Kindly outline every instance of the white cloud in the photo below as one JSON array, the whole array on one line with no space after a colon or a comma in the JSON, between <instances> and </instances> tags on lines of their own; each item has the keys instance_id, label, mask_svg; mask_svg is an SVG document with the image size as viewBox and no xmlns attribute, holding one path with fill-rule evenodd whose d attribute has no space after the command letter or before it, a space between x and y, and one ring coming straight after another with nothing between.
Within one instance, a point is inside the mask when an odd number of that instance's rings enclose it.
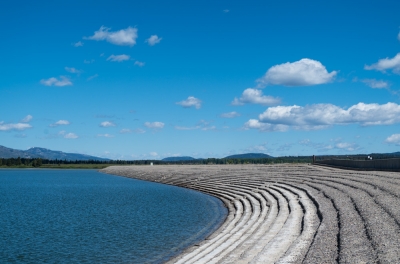
<instances>
[{"instance_id":1,"label":"white cloud","mask_svg":"<svg viewBox=\"0 0 400 264\"><path fill-rule=\"evenodd\" d=\"M121 129L120 132L122 134L128 134L134 132L130 129Z\"/></svg>"},{"instance_id":2,"label":"white cloud","mask_svg":"<svg viewBox=\"0 0 400 264\"><path fill-rule=\"evenodd\" d=\"M300 60L292 63L288 62L271 67L262 78L258 79L257 82L259 83L258 88L266 87L264 86L269 85L299 86L305 86L322 84L332 82L337 73L336 71L328 72L325 66L320 63L322 62L306 58Z\"/></svg>"},{"instance_id":3,"label":"white cloud","mask_svg":"<svg viewBox=\"0 0 400 264\"><path fill-rule=\"evenodd\" d=\"M151 46L153 46L158 43L163 39L161 38L160 38L156 35L151 35L150 38L149 38L145 41Z\"/></svg>"},{"instance_id":4,"label":"white cloud","mask_svg":"<svg viewBox=\"0 0 400 264\"><path fill-rule=\"evenodd\" d=\"M145 122L144 125L149 128L152 129L161 129L163 128L165 124L161 122Z\"/></svg>"},{"instance_id":5,"label":"white cloud","mask_svg":"<svg viewBox=\"0 0 400 264\"><path fill-rule=\"evenodd\" d=\"M158 153L156 152L150 152L149 155L153 157L159 156L158 155Z\"/></svg>"},{"instance_id":6,"label":"white cloud","mask_svg":"<svg viewBox=\"0 0 400 264\"><path fill-rule=\"evenodd\" d=\"M33 116L29 115L28 115L22 119L21 122L24 123L30 122L33 118Z\"/></svg>"},{"instance_id":7,"label":"white cloud","mask_svg":"<svg viewBox=\"0 0 400 264\"><path fill-rule=\"evenodd\" d=\"M256 104L267 105L272 105L279 104L281 99L270 96L267 96L263 95L262 91L257 89L247 88L249 89L244 90L241 97L239 98L240 99L236 98L230 103L233 105Z\"/></svg>"},{"instance_id":8,"label":"white cloud","mask_svg":"<svg viewBox=\"0 0 400 264\"><path fill-rule=\"evenodd\" d=\"M46 86L59 86L59 87L72 85L72 83L69 78L68 78L64 76L60 76L60 79L58 79L54 77L48 78L50 79L43 79L39 82L42 84Z\"/></svg>"},{"instance_id":9,"label":"white cloud","mask_svg":"<svg viewBox=\"0 0 400 264\"><path fill-rule=\"evenodd\" d=\"M88 60L85 59L84 62L86 64L90 64L95 62L95 60L94 59Z\"/></svg>"},{"instance_id":10,"label":"white cloud","mask_svg":"<svg viewBox=\"0 0 400 264\"><path fill-rule=\"evenodd\" d=\"M335 146L336 149L351 151L354 151L360 149L360 148L357 144L353 143L350 143L342 142L340 143L336 143Z\"/></svg>"},{"instance_id":11,"label":"white cloud","mask_svg":"<svg viewBox=\"0 0 400 264\"><path fill-rule=\"evenodd\" d=\"M129 28L118 30L120 31L110 31L110 28L105 27L101 26L99 30L94 32L94 35L89 37L84 37L84 39L95 40L97 41L106 40L106 41L116 45L127 46L133 46L136 44L136 40L138 36L137 33L137 28L127 27Z\"/></svg>"},{"instance_id":12,"label":"white cloud","mask_svg":"<svg viewBox=\"0 0 400 264\"><path fill-rule=\"evenodd\" d=\"M308 130L323 129L333 125L358 124L362 126L379 125L387 125L400 123L400 105L394 103L378 104L371 104L359 103L346 109L330 104L320 104L308 105L303 107L295 105L291 106L282 106L270 107L263 113L259 115L259 120L252 119L245 123L245 129L257 129L261 131L279 131L286 130L290 128L297 130Z\"/></svg>"},{"instance_id":13,"label":"white cloud","mask_svg":"<svg viewBox=\"0 0 400 264\"><path fill-rule=\"evenodd\" d=\"M367 85L372 88L377 89L382 89L389 88L390 85L389 84L387 81L372 79L364 79L360 81L364 83Z\"/></svg>"},{"instance_id":14,"label":"white cloud","mask_svg":"<svg viewBox=\"0 0 400 264\"><path fill-rule=\"evenodd\" d=\"M69 125L70 123L69 121L65 120L60 120L54 123L49 125L51 127L56 127L62 125Z\"/></svg>"},{"instance_id":15,"label":"white cloud","mask_svg":"<svg viewBox=\"0 0 400 264\"><path fill-rule=\"evenodd\" d=\"M115 136L110 134L105 133L107 134L99 134L96 136L101 137L111 138Z\"/></svg>"},{"instance_id":16,"label":"white cloud","mask_svg":"<svg viewBox=\"0 0 400 264\"><path fill-rule=\"evenodd\" d=\"M20 130L24 130L27 129L32 128L32 126L26 123L18 123L12 124L14 123L8 123L0 122L0 131Z\"/></svg>"},{"instance_id":17,"label":"white cloud","mask_svg":"<svg viewBox=\"0 0 400 264\"><path fill-rule=\"evenodd\" d=\"M230 12L230 10L226 9L224 9L223 12L226 13Z\"/></svg>"},{"instance_id":18,"label":"white cloud","mask_svg":"<svg viewBox=\"0 0 400 264\"><path fill-rule=\"evenodd\" d=\"M240 114L234 111L233 112L223 113L219 116L222 118L232 118L239 117L240 115Z\"/></svg>"},{"instance_id":19,"label":"white cloud","mask_svg":"<svg viewBox=\"0 0 400 264\"><path fill-rule=\"evenodd\" d=\"M386 138L385 142L391 144L399 145L400 147L400 134L392 134L392 135Z\"/></svg>"},{"instance_id":20,"label":"white cloud","mask_svg":"<svg viewBox=\"0 0 400 264\"><path fill-rule=\"evenodd\" d=\"M82 73L82 70L77 70L76 68L70 67L65 67L65 70L70 73L74 73L79 75L80 74Z\"/></svg>"},{"instance_id":21,"label":"white cloud","mask_svg":"<svg viewBox=\"0 0 400 264\"><path fill-rule=\"evenodd\" d=\"M365 65L364 69L367 70L377 70L383 72L390 69L395 73L398 74L400 74L400 53L397 53L395 57L391 58L380 59L378 62L371 65Z\"/></svg>"},{"instance_id":22,"label":"white cloud","mask_svg":"<svg viewBox=\"0 0 400 264\"><path fill-rule=\"evenodd\" d=\"M177 130L201 130L205 131L212 130L216 130L216 126L213 126L209 124L211 123L204 120L200 120L195 126L188 127L182 126L175 126L174 128Z\"/></svg>"},{"instance_id":23,"label":"white cloud","mask_svg":"<svg viewBox=\"0 0 400 264\"><path fill-rule=\"evenodd\" d=\"M175 129L178 130L194 130L199 129L202 127L200 126L187 127L181 126L175 126Z\"/></svg>"},{"instance_id":24,"label":"white cloud","mask_svg":"<svg viewBox=\"0 0 400 264\"><path fill-rule=\"evenodd\" d=\"M136 65L140 67L142 67L146 64L144 62L136 61L135 61L134 65Z\"/></svg>"},{"instance_id":25,"label":"white cloud","mask_svg":"<svg viewBox=\"0 0 400 264\"><path fill-rule=\"evenodd\" d=\"M112 55L107 58L107 61L113 61L120 62L125 61L130 59L130 56L125 54L120 54L122 55Z\"/></svg>"},{"instance_id":26,"label":"white cloud","mask_svg":"<svg viewBox=\"0 0 400 264\"><path fill-rule=\"evenodd\" d=\"M400 42L400 33L399 31L397 38Z\"/></svg>"},{"instance_id":27,"label":"white cloud","mask_svg":"<svg viewBox=\"0 0 400 264\"><path fill-rule=\"evenodd\" d=\"M132 131L137 134L142 134L146 132L145 130L138 128L140 129L136 129Z\"/></svg>"},{"instance_id":28,"label":"white cloud","mask_svg":"<svg viewBox=\"0 0 400 264\"><path fill-rule=\"evenodd\" d=\"M280 132L287 131L289 128L289 126L285 125L278 124L274 125L273 124L263 123L258 120L254 119L251 119L244 124L244 128L245 130L252 129L256 129L263 132L282 131Z\"/></svg>"},{"instance_id":29,"label":"white cloud","mask_svg":"<svg viewBox=\"0 0 400 264\"><path fill-rule=\"evenodd\" d=\"M73 43L74 48L75 47L80 47L84 45L84 43L80 41L79 41L75 43Z\"/></svg>"},{"instance_id":30,"label":"white cloud","mask_svg":"<svg viewBox=\"0 0 400 264\"><path fill-rule=\"evenodd\" d=\"M75 139L79 137L74 133L68 133L64 135L64 138L69 139Z\"/></svg>"},{"instance_id":31,"label":"white cloud","mask_svg":"<svg viewBox=\"0 0 400 264\"><path fill-rule=\"evenodd\" d=\"M185 108L189 108L193 106L197 109L200 109L201 107L202 101L199 99L192 96L189 96L187 99L176 103L177 104L183 106Z\"/></svg>"},{"instance_id":32,"label":"white cloud","mask_svg":"<svg viewBox=\"0 0 400 264\"><path fill-rule=\"evenodd\" d=\"M93 79L98 77L99 75L98 74L94 74L94 75L88 77L87 80L88 81L89 81Z\"/></svg>"},{"instance_id":33,"label":"white cloud","mask_svg":"<svg viewBox=\"0 0 400 264\"><path fill-rule=\"evenodd\" d=\"M116 126L113 122L109 121L103 121L105 122L101 122L100 125L102 127L111 127Z\"/></svg>"}]
</instances>

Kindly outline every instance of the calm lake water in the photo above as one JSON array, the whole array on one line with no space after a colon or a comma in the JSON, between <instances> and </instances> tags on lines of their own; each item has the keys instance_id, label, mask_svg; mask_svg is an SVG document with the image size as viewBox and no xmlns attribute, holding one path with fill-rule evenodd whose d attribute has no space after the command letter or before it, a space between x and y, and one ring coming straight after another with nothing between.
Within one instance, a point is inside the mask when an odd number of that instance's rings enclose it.
<instances>
[{"instance_id":1,"label":"calm lake water","mask_svg":"<svg viewBox=\"0 0 400 264\"><path fill-rule=\"evenodd\" d=\"M1 169L0 174L0 263L159 263L177 254L187 247L203 239L214 231L225 219L227 211L220 200L198 192L176 187L103 174L93 170L59 170Z\"/></svg>"}]
</instances>

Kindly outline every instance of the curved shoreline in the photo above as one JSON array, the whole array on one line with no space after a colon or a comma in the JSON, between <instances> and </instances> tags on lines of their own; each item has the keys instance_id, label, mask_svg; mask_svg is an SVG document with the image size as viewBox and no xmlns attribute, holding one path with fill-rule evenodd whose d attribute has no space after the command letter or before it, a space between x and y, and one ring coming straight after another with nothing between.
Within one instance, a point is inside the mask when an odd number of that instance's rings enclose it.
<instances>
[{"instance_id":1,"label":"curved shoreline","mask_svg":"<svg viewBox=\"0 0 400 264\"><path fill-rule=\"evenodd\" d=\"M166 165L159 166L114 166L101 170L102 172L183 187L201 191L221 199L227 205L229 213L223 225L204 241L187 249L181 254L166 263L339 263L343 262L358 263L383 262L400 263L400 178L398 173L380 172L358 172L303 165Z\"/></svg>"}]
</instances>

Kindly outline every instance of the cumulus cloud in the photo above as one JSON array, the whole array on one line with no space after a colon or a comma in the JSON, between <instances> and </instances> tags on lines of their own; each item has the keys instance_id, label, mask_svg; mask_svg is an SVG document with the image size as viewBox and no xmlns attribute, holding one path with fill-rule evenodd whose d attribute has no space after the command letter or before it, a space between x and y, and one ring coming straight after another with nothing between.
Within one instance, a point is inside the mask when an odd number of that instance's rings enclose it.
<instances>
[{"instance_id":1,"label":"cumulus cloud","mask_svg":"<svg viewBox=\"0 0 400 264\"><path fill-rule=\"evenodd\" d=\"M49 125L51 127L56 127L62 125L69 125L70 123L69 121L65 120L60 120L54 123Z\"/></svg>"},{"instance_id":2,"label":"cumulus cloud","mask_svg":"<svg viewBox=\"0 0 400 264\"><path fill-rule=\"evenodd\" d=\"M136 40L138 36L137 33L137 28L127 27L129 28L118 30L120 31L110 31L110 28L105 27L101 26L99 30L94 32L94 36L84 37L84 39L86 39L100 41L105 40L110 43L117 45L126 46L133 46L136 44Z\"/></svg>"},{"instance_id":3,"label":"cumulus cloud","mask_svg":"<svg viewBox=\"0 0 400 264\"><path fill-rule=\"evenodd\" d=\"M257 89L249 88L243 92L241 97L239 98L240 99L236 98L230 103L233 105L255 104L268 105L272 105L279 104L281 99L270 96L267 96L263 95L262 91Z\"/></svg>"},{"instance_id":4,"label":"cumulus cloud","mask_svg":"<svg viewBox=\"0 0 400 264\"><path fill-rule=\"evenodd\" d=\"M372 79L364 79L360 81L364 83L367 85L372 88L377 89L385 89L390 87L390 85L387 81Z\"/></svg>"},{"instance_id":5,"label":"cumulus cloud","mask_svg":"<svg viewBox=\"0 0 400 264\"><path fill-rule=\"evenodd\" d=\"M140 67L142 67L146 64L144 62L136 61L135 61L134 65L136 65Z\"/></svg>"},{"instance_id":6,"label":"cumulus cloud","mask_svg":"<svg viewBox=\"0 0 400 264\"><path fill-rule=\"evenodd\" d=\"M70 73L74 73L79 75L80 74L82 73L82 70L77 70L76 68L70 67L65 67L65 70Z\"/></svg>"},{"instance_id":7,"label":"cumulus cloud","mask_svg":"<svg viewBox=\"0 0 400 264\"><path fill-rule=\"evenodd\" d=\"M60 78L58 79L54 77L48 78L50 79L43 79L39 82L42 84L46 86L57 86L61 87L64 86L68 86L72 85L72 83L68 77L64 76L60 76Z\"/></svg>"},{"instance_id":8,"label":"cumulus cloud","mask_svg":"<svg viewBox=\"0 0 400 264\"><path fill-rule=\"evenodd\" d=\"M33 118L33 116L29 115L28 115L22 119L21 122L24 123L30 122Z\"/></svg>"},{"instance_id":9,"label":"cumulus cloud","mask_svg":"<svg viewBox=\"0 0 400 264\"><path fill-rule=\"evenodd\" d=\"M75 139L79 137L74 133L68 133L64 135L64 138L69 139Z\"/></svg>"},{"instance_id":10,"label":"cumulus cloud","mask_svg":"<svg viewBox=\"0 0 400 264\"><path fill-rule=\"evenodd\" d=\"M147 128L154 129L161 129L163 128L165 124L161 122L145 122L144 124Z\"/></svg>"},{"instance_id":11,"label":"cumulus cloud","mask_svg":"<svg viewBox=\"0 0 400 264\"><path fill-rule=\"evenodd\" d=\"M199 99L192 96L189 96L187 99L176 103L176 104L180 105L185 108L195 107L196 109L200 109L201 107L202 101Z\"/></svg>"},{"instance_id":12,"label":"cumulus cloud","mask_svg":"<svg viewBox=\"0 0 400 264\"><path fill-rule=\"evenodd\" d=\"M240 114L234 111L226 113L223 113L219 116L222 118L232 118L239 117L240 115Z\"/></svg>"},{"instance_id":13,"label":"cumulus cloud","mask_svg":"<svg viewBox=\"0 0 400 264\"><path fill-rule=\"evenodd\" d=\"M359 103L346 109L330 104L316 104L304 106L304 107L295 105L291 106L282 106L270 107L263 113L259 115L259 120L252 119L245 123L244 129L257 129L261 131L284 131L289 129L302 130L310 130L323 129L333 125L358 124L362 126L381 125L387 125L400 123L400 105L393 103L381 104L383 105Z\"/></svg>"},{"instance_id":14,"label":"cumulus cloud","mask_svg":"<svg viewBox=\"0 0 400 264\"><path fill-rule=\"evenodd\" d=\"M105 122L101 122L100 125L102 127L112 127L116 126L113 122L109 121L103 121Z\"/></svg>"},{"instance_id":15,"label":"cumulus cloud","mask_svg":"<svg viewBox=\"0 0 400 264\"><path fill-rule=\"evenodd\" d=\"M156 35L151 35L150 38L149 38L145 41L151 46L153 46L158 43L163 39L161 38Z\"/></svg>"},{"instance_id":16,"label":"cumulus cloud","mask_svg":"<svg viewBox=\"0 0 400 264\"><path fill-rule=\"evenodd\" d=\"M263 77L257 80L259 89L268 85L298 86L306 86L322 84L332 82L337 73L336 71L328 72L325 66L321 62L311 59L305 58L298 61L291 63L289 62L273 66L266 73Z\"/></svg>"},{"instance_id":17,"label":"cumulus cloud","mask_svg":"<svg viewBox=\"0 0 400 264\"><path fill-rule=\"evenodd\" d=\"M32 126L26 123L4 123L2 120L0 123L0 131L4 131L19 130L24 130L32 127Z\"/></svg>"},{"instance_id":18,"label":"cumulus cloud","mask_svg":"<svg viewBox=\"0 0 400 264\"><path fill-rule=\"evenodd\" d=\"M400 147L400 134L392 134L392 135L386 138L385 142L390 144L399 145Z\"/></svg>"},{"instance_id":19,"label":"cumulus cloud","mask_svg":"<svg viewBox=\"0 0 400 264\"><path fill-rule=\"evenodd\" d=\"M101 137L111 138L115 136L110 134L105 133L107 134L99 134L96 136Z\"/></svg>"},{"instance_id":20,"label":"cumulus cloud","mask_svg":"<svg viewBox=\"0 0 400 264\"><path fill-rule=\"evenodd\" d=\"M395 57L391 58L380 59L378 62L371 65L365 65L364 69L367 70L377 70L383 72L384 72L387 70L392 70L394 73L399 74L400 74L400 53L397 53Z\"/></svg>"},{"instance_id":21,"label":"cumulus cloud","mask_svg":"<svg viewBox=\"0 0 400 264\"><path fill-rule=\"evenodd\" d=\"M75 43L73 43L74 48L75 47L80 47L84 45L84 43L80 41L79 41Z\"/></svg>"},{"instance_id":22,"label":"cumulus cloud","mask_svg":"<svg viewBox=\"0 0 400 264\"><path fill-rule=\"evenodd\" d=\"M111 61L120 62L125 61L130 59L130 56L125 54L120 54L122 55L112 55L107 58L107 61Z\"/></svg>"}]
</instances>

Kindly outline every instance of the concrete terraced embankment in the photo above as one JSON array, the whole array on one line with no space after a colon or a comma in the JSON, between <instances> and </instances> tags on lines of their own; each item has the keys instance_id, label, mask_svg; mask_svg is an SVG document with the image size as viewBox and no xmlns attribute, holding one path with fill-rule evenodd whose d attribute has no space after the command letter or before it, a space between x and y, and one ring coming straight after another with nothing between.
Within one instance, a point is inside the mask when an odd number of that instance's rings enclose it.
<instances>
[{"instance_id":1,"label":"concrete terraced embankment","mask_svg":"<svg viewBox=\"0 0 400 264\"><path fill-rule=\"evenodd\" d=\"M204 241L187 249L184 253L169 261L169 263L324 263L400 263L400 174L395 172L354 171L307 165L161 165L157 166L115 166L106 168L101 172L179 186L196 190L218 197L225 203L229 210L229 214L223 225Z\"/></svg>"}]
</instances>

